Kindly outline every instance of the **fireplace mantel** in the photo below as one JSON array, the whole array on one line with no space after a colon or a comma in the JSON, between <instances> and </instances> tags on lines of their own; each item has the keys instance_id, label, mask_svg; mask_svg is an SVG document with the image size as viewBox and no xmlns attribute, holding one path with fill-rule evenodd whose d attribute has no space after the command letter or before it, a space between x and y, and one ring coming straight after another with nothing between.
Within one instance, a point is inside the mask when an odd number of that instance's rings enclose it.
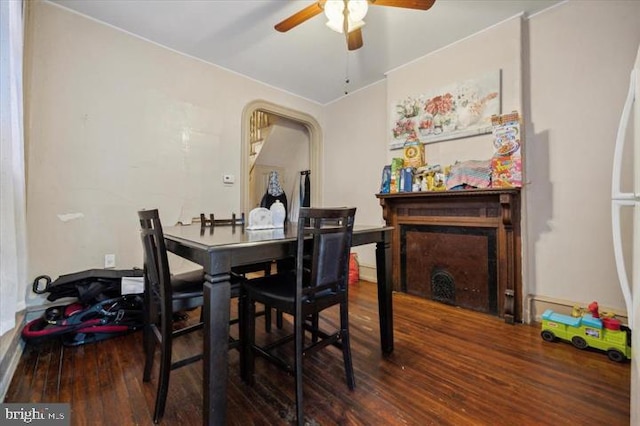
<instances>
[{"instance_id":1,"label":"fireplace mantel","mask_svg":"<svg viewBox=\"0 0 640 426\"><path fill-rule=\"evenodd\" d=\"M521 289L520 189L479 189L473 190L377 194L386 224L394 227L392 242L392 277L394 290L406 292L497 315L509 323L521 321L522 304ZM441 295L438 290L450 280L460 283L449 300L446 296L449 290L445 288Z\"/></svg>"}]
</instances>

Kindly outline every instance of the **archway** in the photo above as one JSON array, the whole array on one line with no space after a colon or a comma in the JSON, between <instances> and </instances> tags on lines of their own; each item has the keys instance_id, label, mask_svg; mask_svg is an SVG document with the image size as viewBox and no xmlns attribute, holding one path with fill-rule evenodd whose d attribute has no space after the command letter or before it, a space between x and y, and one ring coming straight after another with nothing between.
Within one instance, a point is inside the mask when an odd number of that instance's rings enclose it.
<instances>
[{"instance_id":1,"label":"archway","mask_svg":"<svg viewBox=\"0 0 640 426\"><path fill-rule=\"evenodd\" d=\"M313 117L307 114L262 100L256 100L246 105L242 114L242 131L241 164L242 183L241 192L241 211L249 212L252 207L250 199L249 180L250 162L249 158L250 150L250 117L256 111L262 111L272 115L294 121L305 127L309 135L309 163L313 182L311 194L311 206L322 206L322 137L320 125Z\"/></svg>"}]
</instances>

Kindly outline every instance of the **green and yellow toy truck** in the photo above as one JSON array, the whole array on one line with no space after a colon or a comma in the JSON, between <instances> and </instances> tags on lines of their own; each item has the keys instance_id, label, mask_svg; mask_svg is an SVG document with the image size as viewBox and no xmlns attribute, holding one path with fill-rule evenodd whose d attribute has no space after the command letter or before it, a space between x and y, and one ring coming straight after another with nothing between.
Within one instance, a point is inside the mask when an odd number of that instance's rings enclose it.
<instances>
[{"instance_id":1,"label":"green and yellow toy truck","mask_svg":"<svg viewBox=\"0 0 640 426\"><path fill-rule=\"evenodd\" d=\"M590 313L577 316L572 316L556 313L550 309L546 310L542 316L541 335L544 341L552 342L558 339L570 342L578 349L594 348L606 352L610 360L617 362L622 362L631 358L631 330L626 326L621 324L619 320L611 317L600 318L597 309L597 303L593 302L589 307Z\"/></svg>"}]
</instances>

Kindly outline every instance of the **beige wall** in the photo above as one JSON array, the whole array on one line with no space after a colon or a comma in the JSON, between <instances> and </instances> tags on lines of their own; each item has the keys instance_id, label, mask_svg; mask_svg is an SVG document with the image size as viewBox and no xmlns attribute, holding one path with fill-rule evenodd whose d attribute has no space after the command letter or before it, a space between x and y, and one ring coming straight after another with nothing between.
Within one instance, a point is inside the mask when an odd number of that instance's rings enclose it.
<instances>
[{"instance_id":1,"label":"beige wall","mask_svg":"<svg viewBox=\"0 0 640 426\"><path fill-rule=\"evenodd\" d=\"M240 208L240 182L230 186L222 184L222 175L228 173L240 178L241 120L243 108L251 101L262 99L311 115L322 124L323 114L320 106L206 63L184 56L46 3L30 2L26 62L30 65L26 80L26 133L28 156L28 186L29 278L46 273L54 278L62 274L103 266L105 253L115 253L118 268L141 266L141 250L136 213L141 208L159 208L166 225L196 216L202 211L227 216ZM34 298L28 288L28 298Z\"/></svg>"},{"instance_id":2,"label":"beige wall","mask_svg":"<svg viewBox=\"0 0 640 426\"><path fill-rule=\"evenodd\" d=\"M536 297L549 297L586 303L596 299L602 305L625 311L614 263L612 246L610 204L613 151L616 132L629 82L629 76L640 41L640 2L633 1L587 2L574 1L535 16L529 23L528 70L530 84L524 93L530 115L527 125L527 167L530 184L527 189L528 201L531 207L527 226L528 238L527 255L529 292Z\"/></svg>"},{"instance_id":3,"label":"beige wall","mask_svg":"<svg viewBox=\"0 0 640 426\"><path fill-rule=\"evenodd\" d=\"M349 205L357 208L356 224L380 225L384 223L378 199L373 195L379 192L382 168L386 162L385 136L386 132L386 86L383 81L349 95L325 107L325 131L324 196L325 204L334 206ZM371 270L375 265L375 247L366 246L353 249L358 254L360 266L369 268L360 271L363 279L375 280L375 272Z\"/></svg>"}]
</instances>

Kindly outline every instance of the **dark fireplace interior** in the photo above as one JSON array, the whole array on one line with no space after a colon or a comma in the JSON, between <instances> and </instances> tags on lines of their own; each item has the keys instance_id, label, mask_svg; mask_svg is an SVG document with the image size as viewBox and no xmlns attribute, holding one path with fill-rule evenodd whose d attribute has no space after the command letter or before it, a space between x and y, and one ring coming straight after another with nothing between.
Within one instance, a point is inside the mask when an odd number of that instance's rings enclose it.
<instances>
[{"instance_id":1,"label":"dark fireplace interior","mask_svg":"<svg viewBox=\"0 0 640 426\"><path fill-rule=\"evenodd\" d=\"M401 287L402 291L436 301L477 311L497 315L497 259L496 228L490 228L443 225L400 225L401 247Z\"/></svg>"}]
</instances>

